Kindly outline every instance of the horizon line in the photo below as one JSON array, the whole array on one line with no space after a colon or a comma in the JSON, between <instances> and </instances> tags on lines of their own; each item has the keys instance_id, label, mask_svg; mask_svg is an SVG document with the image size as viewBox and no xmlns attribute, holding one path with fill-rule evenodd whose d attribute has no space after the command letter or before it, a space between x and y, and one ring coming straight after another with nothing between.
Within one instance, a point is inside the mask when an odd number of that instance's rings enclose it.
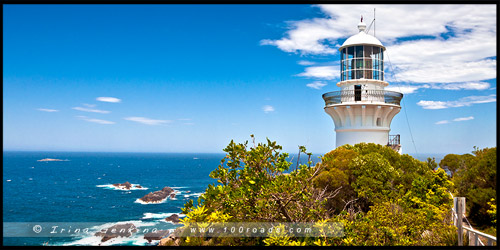
<instances>
[{"instance_id":1,"label":"horizon line","mask_svg":"<svg viewBox=\"0 0 500 250\"><path fill-rule=\"evenodd\" d=\"M3 149L3 152L43 152L66 153L129 153L164 154L228 154L224 152L171 152L151 151L92 151L80 150L82 151L74 150L20 150L16 149L16 150L9 149L7 150ZM461 154L459 153L404 153L402 154L415 155L438 155L457 154ZM313 153L313 155L324 155L329 152L324 153ZM296 155L299 153L294 153L282 152L291 155ZM463 153L466 154L468 153Z\"/></svg>"}]
</instances>

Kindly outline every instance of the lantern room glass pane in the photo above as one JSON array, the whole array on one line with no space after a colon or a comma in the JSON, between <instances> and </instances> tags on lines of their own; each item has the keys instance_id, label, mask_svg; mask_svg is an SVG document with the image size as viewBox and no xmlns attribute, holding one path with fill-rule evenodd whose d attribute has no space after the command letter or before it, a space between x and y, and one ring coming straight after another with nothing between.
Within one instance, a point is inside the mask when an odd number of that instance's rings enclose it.
<instances>
[{"instance_id":1,"label":"lantern room glass pane","mask_svg":"<svg viewBox=\"0 0 500 250\"><path fill-rule=\"evenodd\" d=\"M359 79L363 78L364 74L363 76L363 70L355 70L355 79Z\"/></svg>"},{"instance_id":2,"label":"lantern room glass pane","mask_svg":"<svg viewBox=\"0 0 500 250\"><path fill-rule=\"evenodd\" d=\"M366 58L366 56L364 61L365 75L365 79L372 79L372 60L370 58Z\"/></svg>"},{"instance_id":3,"label":"lantern room glass pane","mask_svg":"<svg viewBox=\"0 0 500 250\"><path fill-rule=\"evenodd\" d=\"M373 46L364 46L364 57L371 57L372 54L372 50Z\"/></svg>"},{"instance_id":4,"label":"lantern room glass pane","mask_svg":"<svg viewBox=\"0 0 500 250\"><path fill-rule=\"evenodd\" d=\"M363 46L355 46L355 57L358 58L363 57Z\"/></svg>"},{"instance_id":5,"label":"lantern room glass pane","mask_svg":"<svg viewBox=\"0 0 500 250\"><path fill-rule=\"evenodd\" d=\"M365 79L373 79L372 70L365 70L364 77L365 75Z\"/></svg>"},{"instance_id":6,"label":"lantern room glass pane","mask_svg":"<svg viewBox=\"0 0 500 250\"><path fill-rule=\"evenodd\" d=\"M380 47L373 47L373 54L376 59L378 59L380 56Z\"/></svg>"},{"instance_id":7,"label":"lantern room glass pane","mask_svg":"<svg viewBox=\"0 0 500 250\"><path fill-rule=\"evenodd\" d=\"M355 61L355 69L362 69L363 67L363 59L357 59L353 60Z\"/></svg>"},{"instance_id":8,"label":"lantern room glass pane","mask_svg":"<svg viewBox=\"0 0 500 250\"><path fill-rule=\"evenodd\" d=\"M354 47L348 47L347 50L347 58L350 59L354 58Z\"/></svg>"}]
</instances>

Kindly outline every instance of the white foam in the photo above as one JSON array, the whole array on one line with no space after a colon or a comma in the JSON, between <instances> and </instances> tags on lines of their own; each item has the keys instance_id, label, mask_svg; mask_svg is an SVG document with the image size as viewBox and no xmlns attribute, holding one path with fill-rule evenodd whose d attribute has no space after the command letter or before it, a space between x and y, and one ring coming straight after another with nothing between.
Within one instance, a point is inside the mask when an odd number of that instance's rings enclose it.
<instances>
[{"instance_id":1,"label":"white foam","mask_svg":"<svg viewBox=\"0 0 500 250\"><path fill-rule=\"evenodd\" d=\"M158 204L165 203L168 197L166 197L166 198L156 202L145 202L139 199L138 199L133 203L137 203L145 205L152 204Z\"/></svg>"},{"instance_id":2,"label":"white foam","mask_svg":"<svg viewBox=\"0 0 500 250\"><path fill-rule=\"evenodd\" d=\"M133 223L136 228L139 227L146 227L153 226L157 224L158 223L153 221L151 222L144 222L140 220L129 220L131 221L127 221L111 222L95 226L90 229L95 230L99 230L97 231L104 229L109 228L115 225L131 223L132 225Z\"/></svg>"},{"instance_id":3,"label":"white foam","mask_svg":"<svg viewBox=\"0 0 500 250\"><path fill-rule=\"evenodd\" d=\"M12 181L9 179L10 180L5 180L8 182Z\"/></svg>"},{"instance_id":4,"label":"white foam","mask_svg":"<svg viewBox=\"0 0 500 250\"><path fill-rule=\"evenodd\" d=\"M191 196L195 197L198 197L202 195L204 193L188 193L190 194L185 194L184 197L193 197Z\"/></svg>"},{"instance_id":5,"label":"white foam","mask_svg":"<svg viewBox=\"0 0 500 250\"><path fill-rule=\"evenodd\" d=\"M81 245L84 246L97 246L101 244L101 242L102 238L97 236L89 236L67 243L63 244L63 246Z\"/></svg>"},{"instance_id":6,"label":"white foam","mask_svg":"<svg viewBox=\"0 0 500 250\"><path fill-rule=\"evenodd\" d=\"M133 190L145 190L149 189L145 187L139 188L135 187L140 184L130 184L133 186L129 189L127 189L120 187L113 186L113 184L106 184L104 185L96 185L96 187L99 187L108 189L124 191L125 189L126 191Z\"/></svg>"},{"instance_id":7,"label":"white foam","mask_svg":"<svg viewBox=\"0 0 500 250\"><path fill-rule=\"evenodd\" d=\"M141 219L163 219L173 215L176 214L180 217L184 217L186 216L185 214L171 213L144 213L144 217Z\"/></svg>"},{"instance_id":8,"label":"white foam","mask_svg":"<svg viewBox=\"0 0 500 250\"><path fill-rule=\"evenodd\" d=\"M130 237L116 237L101 243L102 237L93 235L97 232L111 227L115 225L120 224L132 223L136 228L143 227L153 226L159 223L157 222L143 222L139 220L132 220L130 221L126 221L106 223L101 225L95 226L90 228L89 233L85 235L81 238L71 242L62 244L64 246L82 245L83 246L98 246L121 245L129 245L126 243L130 243L133 245L148 245L148 241L144 238L144 234L140 233L135 233Z\"/></svg>"}]
</instances>

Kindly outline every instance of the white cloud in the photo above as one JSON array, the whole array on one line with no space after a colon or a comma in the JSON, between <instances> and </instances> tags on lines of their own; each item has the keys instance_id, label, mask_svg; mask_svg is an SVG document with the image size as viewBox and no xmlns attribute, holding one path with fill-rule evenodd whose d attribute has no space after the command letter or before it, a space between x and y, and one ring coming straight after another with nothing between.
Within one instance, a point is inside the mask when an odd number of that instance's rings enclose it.
<instances>
[{"instance_id":1,"label":"white cloud","mask_svg":"<svg viewBox=\"0 0 500 250\"><path fill-rule=\"evenodd\" d=\"M110 111L100 110L96 109L92 109L80 107L73 107L72 109L81 111L88 112L100 113L105 114L110 113Z\"/></svg>"},{"instance_id":2,"label":"white cloud","mask_svg":"<svg viewBox=\"0 0 500 250\"><path fill-rule=\"evenodd\" d=\"M76 116L77 118L90 122L102 124L115 124L115 122L104 120L99 119L89 118L85 116Z\"/></svg>"},{"instance_id":3,"label":"white cloud","mask_svg":"<svg viewBox=\"0 0 500 250\"><path fill-rule=\"evenodd\" d=\"M125 117L127 118L123 118L123 119L140 123L148 125L158 125L172 122L169 120L156 120L143 117Z\"/></svg>"},{"instance_id":4,"label":"white cloud","mask_svg":"<svg viewBox=\"0 0 500 250\"><path fill-rule=\"evenodd\" d=\"M450 122L446 120L441 120L443 121L439 121L434 124L440 125L441 124L446 124Z\"/></svg>"},{"instance_id":5,"label":"white cloud","mask_svg":"<svg viewBox=\"0 0 500 250\"><path fill-rule=\"evenodd\" d=\"M195 123L190 122L188 123L184 123L184 125L195 125Z\"/></svg>"},{"instance_id":6,"label":"white cloud","mask_svg":"<svg viewBox=\"0 0 500 250\"><path fill-rule=\"evenodd\" d=\"M96 98L97 101L108 102L114 103L118 103L122 101L121 100L117 98L113 97L100 97Z\"/></svg>"},{"instance_id":7,"label":"white cloud","mask_svg":"<svg viewBox=\"0 0 500 250\"><path fill-rule=\"evenodd\" d=\"M472 116L468 116L470 117L465 117L457 118L453 119L454 122L458 122L463 121L472 120L475 118ZM443 124L447 124L451 122L447 120L441 120L443 121L439 121L434 124L440 125Z\"/></svg>"},{"instance_id":8,"label":"white cloud","mask_svg":"<svg viewBox=\"0 0 500 250\"><path fill-rule=\"evenodd\" d=\"M461 121L473 120L475 118L472 116L470 116L468 117L457 118L452 121L458 122Z\"/></svg>"},{"instance_id":9,"label":"white cloud","mask_svg":"<svg viewBox=\"0 0 500 250\"><path fill-rule=\"evenodd\" d=\"M289 22L292 29L287 32L287 37L277 40L264 39L259 43L262 45L272 45L276 46L282 50L288 52L292 52L296 53L300 51L301 54L333 54L337 52L337 50L323 43L324 41L341 37L342 33L335 29L333 25L334 23L329 19L315 18L317 19L298 21L293 21Z\"/></svg>"},{"instance_id":10,"label":"white cloud","mask_svg":"<svg viewBox=\"0 0 500 250\"><path fill-rule=\"evenodd\" d=\"M339 76L339 71L338 67L332 66L312 66L314 67L309 67L305 68L305 72L298 74L298 76L309 77L322 79L329 80L336 78Z\"/></svg>"},{"instance_id":11,"label":"white cloud","mask_svg":"<svg viewBox=\"0 0 500 250\"><path fill-rule=\"evenodd\" d=\"M430 101L422 100L417 103L417 105L421 106L425 109L443 109L447 108L456 107L470 106L474 104L496 102L496 96L497 95L493 94L492 95L484 96L471 96L460 98L459 100L455 101Z\"/></svg>"},{"instance_id":12,"label":"white cloud","mask_svg":"<svg viewBox=\"0 0 500 250\"><path fill-rule=\"evenodd\" d=\"M84 103L83 105L87 107L88 107L92 108L96 106L95 104L88 104Z\"/></svg>"},{"instance_id":13,"label":"white cloud","mask_svg":"<svg viewBox=\"0 0 500 250\"><path fill-rule=\"evenodd\" d=\"M316 89L320 89L325 86L327 85L327 84L320 81L317 81L310 83L305 86Z\"/></svg>"},{"instance_id":14,"label":"white cloud","mask_svg":"<svg viewBox=\"0 0 500 250\"><path fill-rule=\"evenodd\" d=\"M59 112L59 110L52 109L38 108L37 110L45 112Z\"/></svg>"},{"instance_id":15,"label":"white cloud","mask_svg":"<svg viewBox=\"0 0 500 250\"><path fill-rule=\"evenodd\" d=\"M461 83L457 83L443 84L437 86L433 86L433 88L439 89L454 90L485 90L490 88L490 84L486 82L465 82Z\"/></svg>"},{"instance_id":16,"label":"white cloud","mask_svg":"<svg viewBox=\"0 0 500 250\"><path fill-rule=\"evenodd\" d=\"M273 40L267 39L260 42L264 45L273 45L286 52L291 52L303 54L336 54L339 46L343 43L344 39L357 33L360 14L364 16L365 22L369 26L373 16L373 9L376 8L377 17L376 24L376 35L387 48L385 60L390 59L396 71L397 80L412 83L451 83L456 84L444 89L474 89L483 90L485 84L474 85L466 84L496 78L496 60L491 58L496 57L496 10L495 5L316 5L328 17L308 19L296 21L288 21L288 29L282 38ZM373 34L374 26L369 33ZM386 62L386 73L389 68Z\"/></svg>"},{"instance_id":17,"label":"white cloud","mask_svg":"<svg viewBox=\"0 0 500 250\"><path fill-rule=\"evenodd\" d=\"M462 62L437 62L419 63L403 64L399 64L396 70L397 81L421 83L449 83L464 82L479 81L496 78L496 61L488 59L486 60L482 60L470 62L460 61ZM396 66L398 63L393 61Z\"/></svg>"},{"instance_id":18,"label":"white cloud","mask_svg":"<svg viewBox=\"0 0 500 250\"><path fill-rule=\"evenodd\" d=\"M357 25L360 20L360 15L364 16L365 22L368 26L373 17L373 9L376 8L377 17L376 24L378 28L376 35L382 42L389 43L394 42L397 38L414 36L418 35L438 37L450 29L461 34L471 30L496 31L496 16L495 5L316 5L330 17L308 19L297 21L288 21L288 30L283 38L276 40L264 39L260 44L267 45L274 45L284 51L291 52L299 51L304 54L332 54L337 52L331 48L339 45L336 40L354 35L358 32ZM373 27L369 32L373 33Z\"/></svg>"},{"instance_id":19,"label":"white cloud","mask_svg":"<svg viewBox=\"0 0 500 250\"><path fill-rule=\"evenodd\" d=\"M404 94L408 94L415 93L417 89L426 88L434 89L455 90L482 90L491 89L489 83L485 82L464 82L460 83L453 83L431 84L425 84L417 85L419 84L409 85L392 85L385 88L385 90L390 91L394 91L399 92Z\"/></svg>"},{"instance_id":20,"label":"white cloud","mask_svg":"<svg viewBox=\"0 0 500 250\"><path fill-rule=\"evenodd\" d=\"M307 66L308 66L316 64L317 63L305 60L301 60L301 61L296 62L300 65Z\"/></svg>"},{"instance_id":21,"label":"white cloud","mask_svg":"<svg viewBox=\"0 0 500 250\"><path fill-rule=\"evenodd\" d=\"M397 86L392 85L394 86L389 86L385 88L385 90L390 91L401 92L399 93L408 94L415 93L415 91L421 88L430 88L430 86L428 85L407 85Z\"/></svg>"},{"instance_id":22,"label":"white cloud","mask_svg":"<svg viewBox=\"0 0 500 250\"><path fill-rule=\"evenodd\" d=\"M421 106L425 109L443 109L448 108L447 104L446 102L438 101L428 101L422 100L418 102L417 105Z\"/></svg>"},{"instance_id":23,"label":"white cloud","mask_svg":"<svg viewBox=\"0 0 500 250\"><path fill-rule=\"evenodd\" d=\"M262 107L262 110L266 113L272 112L275 111L274 107L273 107L269 105L266 105Z\"/></svg>"}]
</instances>

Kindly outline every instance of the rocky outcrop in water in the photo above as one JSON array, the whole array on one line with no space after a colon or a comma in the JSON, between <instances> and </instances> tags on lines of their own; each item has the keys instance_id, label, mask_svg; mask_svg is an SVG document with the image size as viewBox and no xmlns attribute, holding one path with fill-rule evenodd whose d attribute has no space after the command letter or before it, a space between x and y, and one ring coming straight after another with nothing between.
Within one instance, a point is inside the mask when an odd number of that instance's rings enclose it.
<instances>
[{"instance_id":1,"label":"rocky outcrop in water","mask_svg":"<svg viewBox=\"0 0 500 250\"><path fill-rule=\"evenodd\" d=\"M157 203L161 202L166 199L169 195L173 193L174 191L172 188L168 187L164 187L162 190L151 192L139 199L140 200L147 203Z\"/></svg>"},{"instance_id":2,"label":"rocky outcrop in water","mask_svg":"<svg viewBox=\"0 0 500 250\"><path fill-rule=\"evenodd\" d=\"M158 230L160 231L147 233L144 235L144 239L145 239L150 243L154 240L160 240L165 237L169 234L169 230Z\"/></svg>"},{"instance_id":3,"label":"rocky outcrop in water","mask_svg":"<svg viewBox=\"0 0 500 250\"><path fill-rule=\"evenodd\" d=\"M119 184L121 183L112 184L112 185L121 189L131 190L130 189L132 188L132 184L127 181L128 182L123 183Z\"/></svg>"},{"instance_id":4,"label":"rocky outcrop in water","mask_svg":"<svg viewBox=\"0 0 500 250\"><path fill-rule=\"evenodd\" d=\"M174 214L168 217L164 219L167 221L172 222L176 224L179 223L179 216L176 214Z\"/></svg>"},{"instance_id":5,"label":"rocky outcrop in water","mask_svg":"<svg viewBox=\"0 0 500 250\"><path fill-rule=\"evenodd\" d=\"M182 228L177 228L174 232L168 235L168 237L160 239L158 246L179 246L180 244L180 239L177 235L183 234L182 233Z\"/></svg>"},{"instance_id":6,"label":"rocky outcrop in water","mask_svg":"<svg viewBox=\"0 0 500 250\"><path fill-rule=\"evenodd\" d=\"M99 236L102 237L101 242L104 242L113 238L118 237L128 237L132 236L132 234L138 231L133 223L127 223L125 224L117 224L109 228L105 229L102 230L96 233L95 232L95 236Z\"/></svg>"},{"instance_id":7,"label":"rocky outcrop in water","mask_svg":"<svg viewBox=\"0 0 500 250\"><path fill-rule=\"evenodd\" d=\"M45 159L37 160L38 162L42 162L57 161L70 161L68 160L57 159L49 158L43 158Z\"/></svg>"}]
</instances>

